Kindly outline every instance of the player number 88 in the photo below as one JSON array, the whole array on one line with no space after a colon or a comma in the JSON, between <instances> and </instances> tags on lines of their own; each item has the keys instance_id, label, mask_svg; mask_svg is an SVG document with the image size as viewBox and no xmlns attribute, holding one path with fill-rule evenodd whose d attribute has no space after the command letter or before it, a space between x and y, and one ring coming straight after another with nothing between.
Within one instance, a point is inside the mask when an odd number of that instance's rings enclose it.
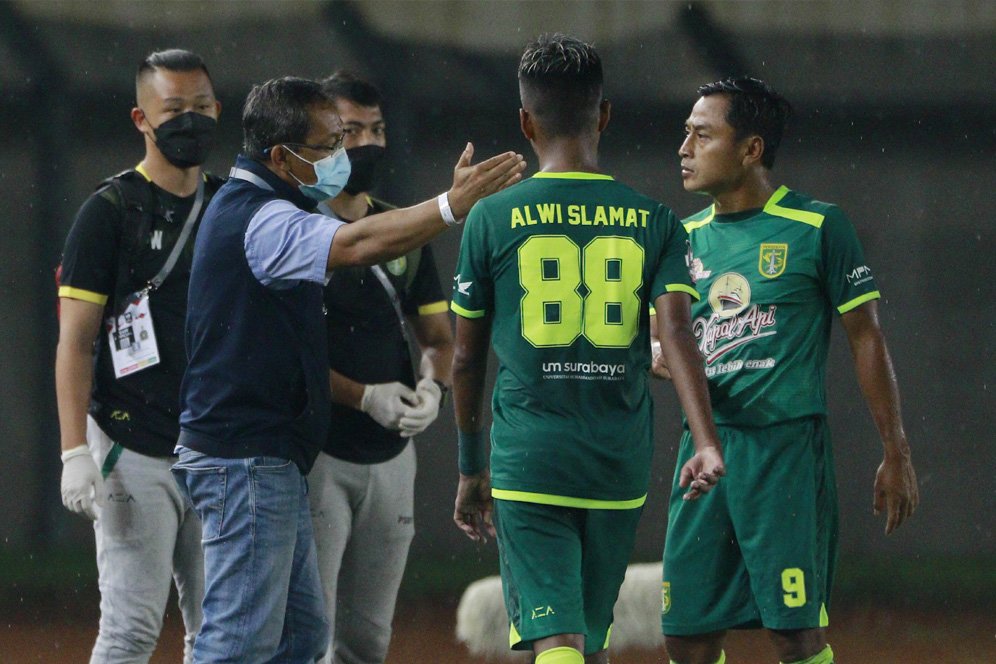
<instances>
[{"instance_id":1,"label":"player number 88","mask_svg":"<svg viewBox=\"0 0 996 664\"><path fill-rule=\"evenodd\" d=\"M568 346L582 335L597 347L628 347L637 335L641 299L637 294L643 283L644 250L633 238L604 235L594 239L581 250L568 236L531 236L518 249L519 282L525 292L521 301L522 336L533 345L539 347ZM577 291L582 282L587 289L587 295L583 297Z\"/></svg>"}]
</instances>

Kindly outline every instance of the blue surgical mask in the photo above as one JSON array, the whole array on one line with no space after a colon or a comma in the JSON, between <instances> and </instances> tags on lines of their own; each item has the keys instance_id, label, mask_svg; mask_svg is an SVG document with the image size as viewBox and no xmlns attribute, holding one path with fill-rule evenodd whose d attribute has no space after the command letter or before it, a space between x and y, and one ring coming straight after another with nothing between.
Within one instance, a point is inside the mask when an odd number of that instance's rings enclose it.
<instances>
[{"instance_id":1,"label":"blue surgical mask","mask_svg":"<svg viewBox=\"0 0 996 664\"><path fill-rule=\"evenodd\" d=\"M289 174L299 183L299 189L305 196L320 202L334 197L340 193L349 178L351 170L350 162L345 149L341 148L324 158L313 162L303 158L285 145L284 148L303 161L313 166L317 180L314 184L305 184L292 173Z\"/></svg>"}]
</instances>

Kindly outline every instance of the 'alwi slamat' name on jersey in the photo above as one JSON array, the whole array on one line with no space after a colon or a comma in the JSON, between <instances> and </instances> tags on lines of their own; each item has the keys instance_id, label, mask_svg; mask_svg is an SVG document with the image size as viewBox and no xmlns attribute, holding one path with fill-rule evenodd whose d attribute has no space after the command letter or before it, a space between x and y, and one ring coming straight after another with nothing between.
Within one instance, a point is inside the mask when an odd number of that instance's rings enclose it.
<instances>
[{"instance_id":1,"label":"'alwi slamat' name on jersey","mask_svg":"<svg viewBox=\"0 0 996 664\"><path fill-rule=\"evenodd\" d=\"M539 203L512 208L510 214L510 227L515 228L539 225L603 226L614 227L638 227L646 228L651 211L647 209L620 206L600 205L554 203Z\"/></svg>"},{"instance_id":2,"label":"'alwi slamat' name on jersey","mask_svg":"<svg viewBox=\"0 0 996 664\"><path fill-rule=\"evenodd\" d=\"M819 202L781 186L762 209L727 215L715 215L711 207L683 221L690 238L687 259L690 275L703 298L693 305L692 329L705 362L715 418L720 423L760 426L807 416L825 414L824 374L833 309L842 314L880 296L852 226L837 206Z\"/></svg>"}]
</instances>

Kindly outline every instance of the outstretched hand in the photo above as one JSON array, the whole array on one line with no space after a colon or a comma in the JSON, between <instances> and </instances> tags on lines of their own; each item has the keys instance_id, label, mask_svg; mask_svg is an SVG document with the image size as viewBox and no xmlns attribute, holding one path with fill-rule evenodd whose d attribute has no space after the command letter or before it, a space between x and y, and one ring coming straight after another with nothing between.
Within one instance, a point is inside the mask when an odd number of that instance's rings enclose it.
<instances>
[{"instance_id":1,"label":"outstretched hand","mask_svg":"<svg viewBox=\"0 0 996 664\"><path fill-rule=\"evenodd\" d=\"M474 150L473 143L468 143L454 168L453 184L448 193L449 204L454 215L458 220L466 216L474 204L482 198L520 181L525 167L525 161L522 155L512 152L507 152L494 156L475 165L470 165Z\"/></svg>"},{"instance_id":2,"label":"outstretched hand","mask_svg":"<svg viewBox=\"0 0 996 664\"><path fill-rule=\"evenodd\" d=\"M679 487L691 487L683 496L683 500L695 500L711 490L726 473L722 453L719 448L712 446L707 446L697 452L682 466L679 477Z\"/></svg>"},{"instance_id":3,"label":"outstretched hand","mask_svg":"<svg viewBox=\"0 0 996 664\"><path fill-rule=\"evenodd\" d=\"M906 455L885 457L877 471L874 484L873 511L877 515L885 509L887 513L886 519L885 534L890 534L912 515L919 503L919 495L916 475L910 457Z\"/></svg>"},{"instance_id":4,"label":"outstretched hand","mask_svg":"<svg viewBox=\"0 0 996 664\"><path fill-rule=\"evenodd\" d=\"M487 536L494 538L496 534L492 521L493 501L491 495L490 474L487 469L478 474L471 476L460 474L453 519L457 526L472 540L487 542Z\"/></svg>"}]
</instances>

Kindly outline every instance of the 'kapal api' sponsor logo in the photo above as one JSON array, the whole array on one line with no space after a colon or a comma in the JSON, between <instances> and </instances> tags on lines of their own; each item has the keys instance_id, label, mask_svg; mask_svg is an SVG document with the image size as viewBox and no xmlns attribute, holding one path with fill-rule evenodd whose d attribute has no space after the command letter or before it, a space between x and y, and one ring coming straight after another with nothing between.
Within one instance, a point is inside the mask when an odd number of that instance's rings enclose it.
<instances>
[{"instance_id":1,"label":"'kapal api' sponsor logo","mask_svg":"<svg viewBox=\"0 0 996 664\"><path fill-rule=\"evenodd\" d=\"M725 354L756 339L774 334L776 305L771 305L764 311L757 305L751 305L750 299L751 293L749 282L740 274L731 272L720 275L711 286L708 299L713 312L708 318L698 317L692 322L692 330L702 354L709 366Z\"/></svg>"}]
</instances>

